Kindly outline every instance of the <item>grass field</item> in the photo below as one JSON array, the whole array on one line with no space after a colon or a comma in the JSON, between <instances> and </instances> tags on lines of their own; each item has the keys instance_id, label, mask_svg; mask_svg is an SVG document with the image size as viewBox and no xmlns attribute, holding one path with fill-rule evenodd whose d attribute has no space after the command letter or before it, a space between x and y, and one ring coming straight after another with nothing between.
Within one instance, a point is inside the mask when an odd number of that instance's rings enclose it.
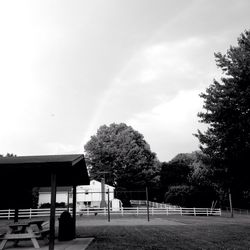
<instances>
[{"instance_id":1,"label":"grass field","mask_svg":"<svg viewBox=\"0 0 250 250\"><path fill-rule=\"evenodd\" d=\"M189 249L250 249L250 217L238 216L232 219L227 217L212 217L175 216L171 217L153 217L149 223L144 219L141 218L141 223L135 218L128 218L119 220L113 220L109 223L106 221L98 221L96 218L89 223L89 219L87 220L78 221L79 223L77 232L79 237L94 237L95 239L86 250L105 249ZM121 224L124 219L124 225ZM173 222L177 222L175 226Z\"/></svg>"},{"instance_id":2,"label":"grass field","mask_svg":"<svg viewBox=\"0 0 250 250\"><path fill-rule=\"evenodd\" d=\"M105 249L140 249L144 250L151 249L236 249L250 249L250 216L236 215L234 219L224 215L221 217L210 216L212 217L200 216L150 216L150 222L147 221L145 216L137 217L138 216L116 217L112 217L110 222L103 216L77 217L77 237L95 237L94 241L89 246L86 250ZM0 221L0 234L10 221Z\"/></svg>"}]
</instances>

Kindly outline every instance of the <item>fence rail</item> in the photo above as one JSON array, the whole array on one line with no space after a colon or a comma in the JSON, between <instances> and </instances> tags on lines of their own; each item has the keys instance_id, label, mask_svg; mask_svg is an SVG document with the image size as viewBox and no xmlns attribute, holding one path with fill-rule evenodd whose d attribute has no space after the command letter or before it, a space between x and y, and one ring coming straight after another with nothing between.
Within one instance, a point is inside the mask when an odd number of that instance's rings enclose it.
<instances>
[{"instance_id":1,"label":"fence rail","mask_svg":"<svg viewBox=\"0 0 250 250\"><path fill-rule=\"evenodd\" d=\"M250 210L248 209L237 208L233 208L233 213L238 214L246 215L250 215ZM230 213L230 207L224 207L221 209L225 212Z\"/></svg>"},{"instance_id":2,"label":"fence rail","mask_svg":"<svg viewBox=\"0 0 250 250\"><path fill-rule=\"evenodd\" d=\"M202 215L209 216L213 215L214 216L221 216L221 209L199 208L184 208L180 207L172 208L171 207L161 208L149 207L149 215L190 215L197 216ZM126 208L114 209L110 208L110 214L113 215L147 215L147 208L141 207L129 207L131 208ZM19 209L19 218L23 218L47 217L50 216L50 209ZM77 211L77 215L83 216L98 215L108 215L108 208L85 208ZM7 210L0 210L0 219L10 219L14 217L14 209L9 209ZM56 216L60 216L62 212L68 210L65 208L56 209ZM70 209L71 214L73 209Z\"/></svg>"}]
</instances>

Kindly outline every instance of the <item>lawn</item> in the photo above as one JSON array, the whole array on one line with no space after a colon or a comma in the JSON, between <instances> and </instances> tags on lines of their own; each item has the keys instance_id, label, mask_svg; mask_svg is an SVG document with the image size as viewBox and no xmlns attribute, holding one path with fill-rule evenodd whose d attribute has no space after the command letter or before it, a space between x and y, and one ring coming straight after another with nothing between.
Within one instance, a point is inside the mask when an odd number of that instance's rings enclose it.
<instances>
[{"instance_id":1,"label":"lawn","mask_svg":"<svg viewBox=\"0 0 250 250\"><path fill-rule=\"evenodd\" d=\"M227 216L216 217L212 216L208 217L204 216L150 216L150 223L145 216L138 217L136 216L118 217L112 217L109 223L106 217L102 216L77 217L77 237L93 237L95 238L86 250L105 249L140 249L144 250L155 249L231 249L250 249L250 216L236 215L234 219ZM9 221L0 220L0 233L5 229Z\"/></svg>"},{"instance_id":2,"label":"lawn","mask_svg":"<svg viewBox=\"0 0 250 250\"><path fill-rule=\"evenodd\" d=\"M234 219L223 217L206 217L174 216L176 217L151 218L151 220L148 224L143 221L143 225L138 225L133 218L124 219L125 225L116 225L115 219L109 223L98 225L98 219L92 225L88 226L88 220L82 220L86 226L79 224L77 231L78 236L83 237L94 237L95 239L86 250L105 249L189 249L250 249L250 218L246 217L240 217ZM158 225L152 222L156 219L159 221L165 220L166 225ZM173 225L167 222L174 222L183 223L183 225ZM131 224L127 225L127 220L130 220Z\"/></svg>"}]
</instances>

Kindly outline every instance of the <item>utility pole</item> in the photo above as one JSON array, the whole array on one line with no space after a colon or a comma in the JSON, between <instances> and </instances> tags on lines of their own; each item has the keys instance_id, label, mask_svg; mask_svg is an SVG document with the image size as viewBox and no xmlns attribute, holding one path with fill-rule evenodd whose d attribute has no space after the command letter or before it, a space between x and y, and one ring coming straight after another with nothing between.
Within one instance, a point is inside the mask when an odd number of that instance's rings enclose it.
<instances>
[{"instance_id":1,"label":"utility pole","mask_svg":"<svg viewBox=\"0 0 250 250\"><path fill-rule=\"evenodd\" d=\"M107 174L110 172L108 171L101 171L97 173L99 174L103 174L103 178L101 180L101 200L100 207L102 208L107 206L105 199L105 174Z\"/></svg>"},{"instance_id":2,"label":"utility pole","mask_svg":"<svg viewBox=\"0 0 250 250\"><path fill-rule=\"evenodd\" d=\"M232 199L231 192L230 188L228 189L229 197L230 209L232 219L234 217L233 210Z\"/></svg>"}]
</instances>

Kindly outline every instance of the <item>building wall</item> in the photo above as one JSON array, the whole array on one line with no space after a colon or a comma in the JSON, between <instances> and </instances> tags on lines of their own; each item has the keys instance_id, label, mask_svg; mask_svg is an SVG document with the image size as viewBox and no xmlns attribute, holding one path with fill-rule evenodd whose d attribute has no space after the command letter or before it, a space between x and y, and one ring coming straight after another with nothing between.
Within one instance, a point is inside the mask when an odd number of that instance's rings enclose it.
<instances>
[{"instance_id":1,"label":"building wall","mask_svg":"<svg viewBox=\"0 0 250 250\"><path fill-rule=\"evenodd\" d=\"M100 206L101 198L101 182L95 180L91 180L93 181L90 181L90 185L77 186L77 205L81 207L98 207ZM50 192L39 192L39 200L38 204L40 205L44 203L50 203L50 199L51 195ZM67 205L68 199L68 191L59 191L61 192L57 192L56 202L60 203L61 202L65 202ZM108 196L107 192L109 189L109 198L110 200L114 199L114 187L107 185L105 185L105 198L106 202L108 200ZM72 200L72 193L70 193L69 196L69 201L71 204Z\"/></svg>"},{"instance_id":2,"label":"building wall","mask_svg":"<svg viewBox=\"0 0 250 250\"><path fill-rule=\"evenodd\" d=\"M40 205L46 203L50 203L51 201L51 196L50 192L39 192L39 197L38 204ZM61 192L57 192L56 198L56 202L59 203L64 202L66 205L68 201L68 192L59 191Z\"/></svg>"}]
</instances>

